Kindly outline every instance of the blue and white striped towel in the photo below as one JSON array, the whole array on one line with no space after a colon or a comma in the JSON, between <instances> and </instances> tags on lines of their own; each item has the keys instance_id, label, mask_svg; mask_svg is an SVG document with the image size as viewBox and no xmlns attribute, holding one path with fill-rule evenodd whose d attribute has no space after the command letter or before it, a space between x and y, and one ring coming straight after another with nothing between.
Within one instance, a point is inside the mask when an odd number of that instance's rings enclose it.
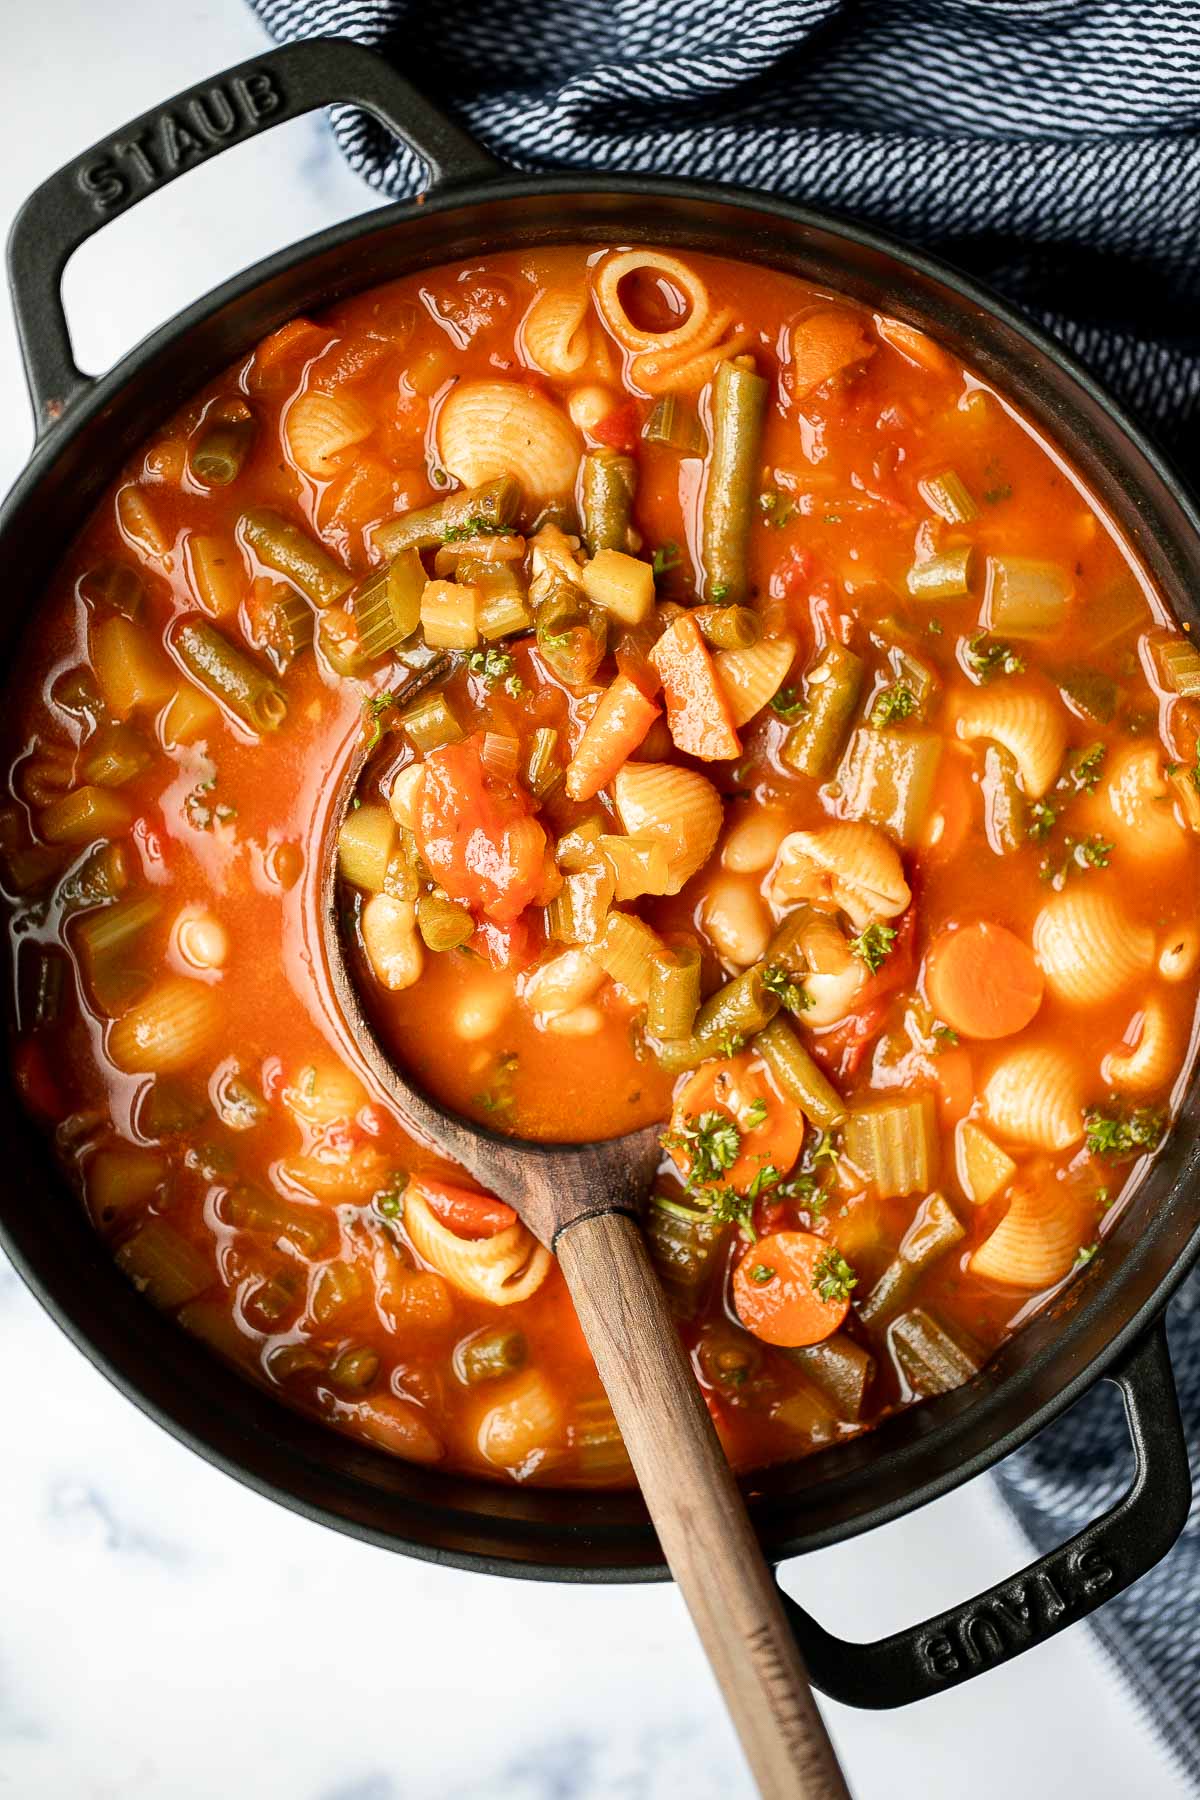
<instances>
[{"instance_id":1,"label":"blue and white striped towel","mask_svg":"<svg viewBox=\"0 0 1200 1800\"><path fill-rule=\"evenodd\" d=\"M876 223L982 277L1062 338L1147 425L1178 463L1200 478L1200 12L1196 0L646 0L460 0L452 12L417 0L249 0L278 39L340 34L380 48L497 155L521 168L587 168L717 179L753 185ZM1195 1507L1185 1538L1151 1576L1097 1614L1096 1629L1189 1775L1200 1785L1200 1509ZM1114 1395L1099 1390L999 1471L1001 1488L1039 1549L1059 1543L1118 1498L1128 1452ZM373 185L399 198L417 189L419 164L372 121L340 108L332 124L349 163ZM1200 1277L1193 1277L1173 1307L1172 1348L1200 1487Z\"/></svg>"}]
</instances>

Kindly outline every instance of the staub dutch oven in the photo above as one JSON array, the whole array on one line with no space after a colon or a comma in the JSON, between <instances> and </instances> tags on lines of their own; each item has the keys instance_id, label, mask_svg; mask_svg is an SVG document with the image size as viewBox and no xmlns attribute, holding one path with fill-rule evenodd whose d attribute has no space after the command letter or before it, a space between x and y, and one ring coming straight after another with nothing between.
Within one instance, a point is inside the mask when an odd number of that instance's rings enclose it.
<instances>
[{"instance_id":1,"label":"staub dutch oven","mask_svg":"<svg viewBox=\"0 0 1200 1800\"><path fill-rule=\"evenodd\" d=\"M8 248L12 293L38 428L37 448L0 515L0 557L10 598L1 628L11 642L45 584L58 549L84 521L122 462L189 394L287 319L424 266L526 244L587 239L693 247L784 269L920 324L1021 403L1033 421L1066 449L1181 619L1200 631L1200 520L1177 482L1131 422L1062 351L989 294L943 265L850 223L744 189L635 177L514 174L492 159L379 58L343 40L315 40L269 53L191 90L118 130L44 182L19 213ZM1137 1466L1126 1497L1073 1540L1009 1580L937 1617L873 1644L847 1644L788 1603L815 1685L851 1705L886 1708L939 1692L1044 1640L1125 1588L1163 1557L1184 1526L1190 1494L1187 1459L1162 1323L1165 1304L1200 1252L1200 1092L1193 1076L1171 1134L1099 1255L969 1386L895 1417L862 1439L753 1477L746 1491L765 1550L776 1561L887 1523L994 1464L1048 1424L1101 1377L1122 1390ZM667 1575L644 1511L635 1495L520 1489L434 1473L378 1454L292 1412L226 1369L141 1300L114 1267L5 1080L0 1086L6 1169L0 1188L0 1238L31 1289L84 1353L147 1414L218 1467L301 1514L386 1548L489 1573L585 1582L651 1581ZM89 235L196 164L280 122L337 101L362 107L413 147L429 171L425 196L329 229L243 273L177 316L96 382L76 370L59 290L66 260Z\"/></svg>"}]
</instances>

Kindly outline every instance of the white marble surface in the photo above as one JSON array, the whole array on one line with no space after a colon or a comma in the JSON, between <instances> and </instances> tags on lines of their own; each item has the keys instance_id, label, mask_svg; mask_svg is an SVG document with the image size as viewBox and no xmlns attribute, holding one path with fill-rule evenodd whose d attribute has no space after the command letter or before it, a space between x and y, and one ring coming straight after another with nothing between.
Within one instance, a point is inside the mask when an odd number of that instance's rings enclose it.
<instances>
[{"instance_id":1,"label":"white marble surface","mask_svg":"<svg viewBox=\"0 0 1200 1800\"><path fill-rule=\"evenodd\" d=\"M571 1589L470 1576L389 1557L315 1528L234 1485L148 1423L84 1362L0 1261L0 1369L5 1373L0 1471L0 1795L22 1800L492 1800L740 1800L752 1790L717 1696L673 1589ZM1169 1800L1185 1791L1087 1634L1080 1628L988 1677L912 1710L880 1715L826 1708L858 1800L992 1800L1143 1795ZM181 304L252 258L371 202L315 119L289 126L200 170L105 231L76 258L65 284L82 366L98 370ZM0 225L42 176L105 131L182 87L256 51L262 35L235 0L0 1L5 47L0 69ZM785 1581L824 1621L851 1636L877 1635L963 1597L1022 1564L1026 1549L985 1479L900 1524L790 1567ZM14 477L30 440L14 332L0 317L0 490Z\"/></svg>"}]
</instances>

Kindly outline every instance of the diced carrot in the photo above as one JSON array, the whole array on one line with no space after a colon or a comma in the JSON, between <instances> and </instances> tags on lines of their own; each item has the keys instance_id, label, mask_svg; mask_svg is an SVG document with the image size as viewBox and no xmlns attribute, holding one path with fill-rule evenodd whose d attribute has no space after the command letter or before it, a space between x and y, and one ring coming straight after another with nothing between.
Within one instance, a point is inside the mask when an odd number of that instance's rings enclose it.
<instances>
[{"instance_id":1,"label":"diced carrot","mask_svg":"<svg viewBox=\"0 0 1200 1800\"><path fill-rule=\"evenodd\" d=\"M845 309L821 309L801 318L793 328L791 342L790 383L793 395L799 399L807 396L844 368L864 361L874 353L876 347L866 335L861 317Z\"/></svg>"},{"instance_id":2,"label":"diced carrot","mask_svg":"<svg viewBox=\"0 0 1200 1800\"><path fill-rule=\"evenodd\" d=\"M1009 929L984 919L962 927L943 930L931 946L925 959L924 980L928 1001L941 1020L963 1036L984 1039L1004 1037L1023 1029L1038 1011L1043 997L1044 978L1031 949Z\"/></svg>"},{"instance_id":3,"label":"diced carrot","mask_svg":"<svg viewBox=\"0 0 1200 1800\"><path fill-rule=\"evenodd\" d=\"M934 374L946 373L950 365L945 353L924 333L912 325L889 316L877 313L873 316L876 332L880 339L910 362Z\"/></svg>"},{"instance_id":4,"label":"diced carrot","mask_svg":"<svg viewBox=\"0 0 1200 1800\"><path fill-rule=\"evenodd\" d=\"M608 783L645 737L660 710L628 675L622 674L616 677L601 699L581 738L566 773L565 784L568 797L576 802L589 799Z\"/></svg>"},{"instance_id":5,"label":"diced carrot","mask_svg":"<svg viewBox=\"0 0 1200 1800\"><path fill-rule=\"evenodd\" d=\"M678 750L706 761L735 759L742 751L728 702L695 619L688 613L677 618L655 645L650 658L661 676L669 729Z\"/></svg>"},{"instance_id":6,"label":"diced carrot","mask_svg":"<svg viewBox=\"0 0 1200 1800\"><path fill-rule=\"evenodd\" d=\"M411 1185L420 1192L437 1218L449 1229L461 1236L469 1238L484 1238L494 1236L515 1223L517 1216L513 1208L495 1198L428 1173L422 1173L411 1178Z\"/></svg>"},{"instance_id":7,"label":"diced carrot","mask_svg":"<svg viewBox=\"0 0 1200 1800\"><path fill-rule=\"evenodd\" d=\"M840 1291L839 1270L840 1255L829 1241L807 1231L784 1231L762 1238L745 1252L733 1273L733 1302L740 1322L764 1342L781 1347L800 1347L818 1343L840 1328L849 1310L849 1295ZM821 1289L826 1280L835 1290L830 1298L823 1298Z\"/></svg>"},{"instance_id":8,"label":"diced carrot","mask_svg":"<svg viewBox=\"0 0 1200 1800\"><path fill-rule=\"evenodd\" d=\"M960 1047L942 1050L933 1058L933 1072L938 1091L939 1116L943 1129L950 1129L969 1112L974 1098L974 1076L971 1056L967 1050Z\"/></svg>"},{"instance_id":9,"label":"diced carrot","mask_svg":"<svg viewBox=\"0 0 1200 1800\"><path fill-rule=\"evenodd\" d=\"M331 337L330 331L305 318L297 318L282 326L259 345L254 355L250 375L251 384L256 390L269 384L280 365L289 360L297 361L314 355Z\"/></svg>"},{"instance_id":10,"label":"diced carrot","mask_svg":"<svg viewBox=\"0 0 1200 1800\"><path fill-rule=\"evenodd\" d=\"M777 1091L762 1060L748 1051L735 1057L706 1063L692 1075L680 1091L673 1108L671 1156L684 1177L690 1173L693 1159L684 1133L702 1115L716 1113L736 1127L741 1139L735 1159L721 1175L721 1181L744 1193L768 1165L783 1177L793 1168L804 1142L804 1120L797 1108Z\"/></svg>"}]
</instances>

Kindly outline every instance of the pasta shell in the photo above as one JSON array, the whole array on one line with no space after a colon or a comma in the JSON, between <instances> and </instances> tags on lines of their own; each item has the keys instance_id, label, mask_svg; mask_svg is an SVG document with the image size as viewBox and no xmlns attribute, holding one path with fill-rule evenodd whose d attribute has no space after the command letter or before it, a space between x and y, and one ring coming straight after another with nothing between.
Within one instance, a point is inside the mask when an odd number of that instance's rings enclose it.
<instances>
[{"instance_id":1,"label":"pasta shell","mask_svg":"<svg viewBox=\"0 0 1200 1800\"><path fill-rule=\"evenodd\" d=\"M513 1470L536 1466L530 1460L536 1457L539 1466L562 1450L565 1431L563 1408L556 1392L536 1369L529 1369L506 1385L504 1395L484 1412L477 1433L477 1447L484 1459L495 1466Z\"/></svg>"},{"instance_id":2,"label":"pasta shell","mask_svg":"<svg viewBox=\"0 0 1200 1800\"><path fill-rule=\"evenodd\" d=\"M1127 1033L1126 1046L1105 1056L1101 1065L1101 1076L1107 1086L1132 1094L1145 1094L1164 1089L1177 1070L1179 1062L1176 1031L1166 1008L1157 996L1151 996L1133 1024L1134 1035L1131 1043Z\"/></svg>"},{"instance_id":3,"label":"pasta shell","mask_svg":"<svg viewBox=\"0 0 1200 1800\"><path fill-rule=\"evenodd\" d=\"M734 724L740 727L757 714L778 691L794 659L796 646L793 638L781 637L772 639L765 638L749 648L723 651L715 657L714 662L719 679L728 699Z\"/></svg>"},{"instance_id":4,"label":"pasta shell","mask_svg":"<svg viewBox=\"0 0 1200 1800\"><path fill-rule=\"evenodd\" d=\"M1165 862L1182 854L1187 840L1175 814L1172 791L1164 771L1161 751L1156 744L1145 743L1126 747L1113 756L1106 781L1090 803L1088 824L1117 843L1122 856L1145 863Z\"/></svg>"},{"instance_id":5,"label":"pasta shell","mask_svg":"<svg viewBox=\"0 0 1200 1800\"><path fill-rule=\"evenodd\" d=\"M339 454L369 437L374 425L374 417L365 402L353 394L340 389L334 392L308 391L299 395L288 408L284 423L284 435L291 460L305 473L316 478L326 478L333 474Z\"/></svg>"},{"instance_id":6,"label":"pasta shell","mask_svg":"<svg viewBox=\"0 0 1200 1800\"><path fill-rule=\"evenodd\" d=\"M327 1148L316 1154L306 1154L284 1159L278 1166L278 1172L285 1185L295 1193L331 1204L355 1202L362 1204L386 1184L389 1168L387 1160L380 1151L369 1145L356 1150L342 1150L337 1153Z\"/></svg>"},{"instance_id":7,"label":"pasta shell","mask_svg":"<svg viewBox=\"0 0 1200 1800\"><path fill-rule=\"evenodd\" d=\"M663 252L646 249L633 249L605 257L594 277L597 307L611 335L627 350L668 352L696 345L708 326L713 307L707 286L695 271L680 259ZM621 283L634 272L651 273L679 292L688 303L688 314L678 327L659 332L639 328L628 313L620 294Z\"/></svg>"},{"instance_id":8,"label":"pasta shell","mask_svg":"<svg viewBox=\"0 0 1200 1800\"><path fill-rule=\"evenodd\" d=\"M298 1123L317 1131L335 1123L350 1124L368 1100L366 1090L356 1076L342 1064L331 1062L320 1065L309 1064L298 1070L294 1078L284 1089L281 1097L284 1105Z\"/></svg>"},{"instance_id":9,"label":"pasta shell","mask_svg":"<svg viewBox=\"0 0 1200 1800\"><path fill-rule=\"evenodd\" d=\"M994 1231L974 1253L969 1262L970 1273L988 1280L1034 1291L1053 1286L1069 1273L1078 1255L1083 1218L1079 1206L1055 1183L1019 1185L1014 1194L1008 1210Z\"/></svg>"},{"instance_id":10,"label":"pasta shell","mask_svg":"<svg viewBox=\"0 0 1200 1800\"><path fill-rule=\"evenodd\" d=\"M192 1067L215 1049L221 1031L223 1010L217 991L205 983L173 975L160 981L131 1009L111 1025L107 1048L111 1061L126 1073L175 1073Z\"/></svg>"},{"instance_id":11,"label":"pasta shell","mask_svg":"<svg viewBox=\"0 0 1200 1800\"><path fill-rule=\"evenodd\" d=\"M117 513L122 533L135 550L148 557L159 560L169 567L173 539L169 538L144 491L132 484L121 489L117 498Z\"/></svg>"},{"instance_id":12,"label":"pasta shell","mask_svg":"<svg viewBox=\"0 0 1200 1800\"><path fill-rule=\"evenodd\" d=\"M634 386L649 394L674 393L696 393L711 380L719 363L744 352L751 343L751 334L742 329L726 333L734 315L730 311L714 314L702 339L674 352L648 351L635 355L631 361L630 374Z\"/></svg>"},{"instance_id":13,"label":"pasta shell","mask_svg":"<svg viewBox=\"0 0 1200 1800\"><path fill-rule=\"evenodd\" d=\"M723 806L716 788L703 775L675 764L627 763L613 779L613 793L622 825L627 834L650 836L664 841L668 852L668 876L665 893L677 893L705 863L714 846L722 824Z\"/></svg>"},{"instance_id":14,"label":"pasta shell","mask_svg":"<svg viewBox=\"0 0 1200 1800\"><path fill-rule=\"evenodd\" d=\"M982 691L970 700L958 720L958 735L968 740L988 739L1005 747L1015 760L1023 791L1034 800L1044 795L1056 779L1067 745L1066 725L1060 708L1047 695L1034 691Z\"/></svg>"},{"instance_id":15,"label":"pasta shell","mask_svg":"<svg viewBox=\"0 0 1200 1800\"><path fill-rule=\"evenodd\" d=\"M996 1064L983 1089L982 1099L986 1117L999 1132L1010 1138L1046 1151L1061 1151L1078 1142L1084 1135L1082 1083L1075 1062L1060 1049L1047 1046L1015 1049Z\"/></svg>"},{"instance_id":16,"label":"pasta shell","mask_svg":"<svg viewBox=\"0 0 1200 1800\"><path fill-rule=\"evenodd\" d=\"M526 1300L542 1285L551 1265L551 1255L519 1221L490 1237L470 1240L458 1236L437 1218L422 1195L411 1187L404 1198L404 1227L416 1252L464 1295L502 1307Z\"/></svg>"},{"instance_id":17,"label":"pasta shell","mask_svg":"<svg viewBox=\"0 0 1200 1800\"><path fill-rule=\"evenodd\" d=\"M1074 1005L1098 1005L1116 997L1151 967L1155 948L1153 931L1130 920L1119 903L1102 887L1069 888L1046 903L1033 925L1033 946L1049 987L1056 996Z\"/></svg>"},{"instance_id":18,"label":"pasta shell","mask_svg":"<svg viewBox=\"0 0 1200 1800\"><path fill-rule=\"evenodd\" d=\"M444 469L469 488L508 474L519 480L527 500L536 505L571 492L581 456L579 436L565 413L545 393L512 381L467 381L454 386L440 410L436 427L439 453Z\"/></svg>"},{"instance_id":19,"label":"pasta shell","mask_svg":"<svg viewBox=\"0 0 1200 1800\"><path fill-rule=\"evenodd\" d=\"M767 890L769 900L782 907L803 899L831 902L843 911L858 931L873 922L900 915L910 903L912 893L905 879L899 853L887 837L874 827L863 822L847 822L812 831L793 832L785 839Z\"/></svg>"},{"instance_id":20,"label":"pasta shell","mask_svg":"<svg viewBox=\"0 0 1200 1800\"><path fill-rule=\"evenodd\" d=\"M525 361L545 375L556 378L568 378L579 374L589 358L590 336L587 320L590 307L590 295L585 285L549 286L536 297L526 314L520 328L520 343Z\"/></svg>"}]
</instances>

